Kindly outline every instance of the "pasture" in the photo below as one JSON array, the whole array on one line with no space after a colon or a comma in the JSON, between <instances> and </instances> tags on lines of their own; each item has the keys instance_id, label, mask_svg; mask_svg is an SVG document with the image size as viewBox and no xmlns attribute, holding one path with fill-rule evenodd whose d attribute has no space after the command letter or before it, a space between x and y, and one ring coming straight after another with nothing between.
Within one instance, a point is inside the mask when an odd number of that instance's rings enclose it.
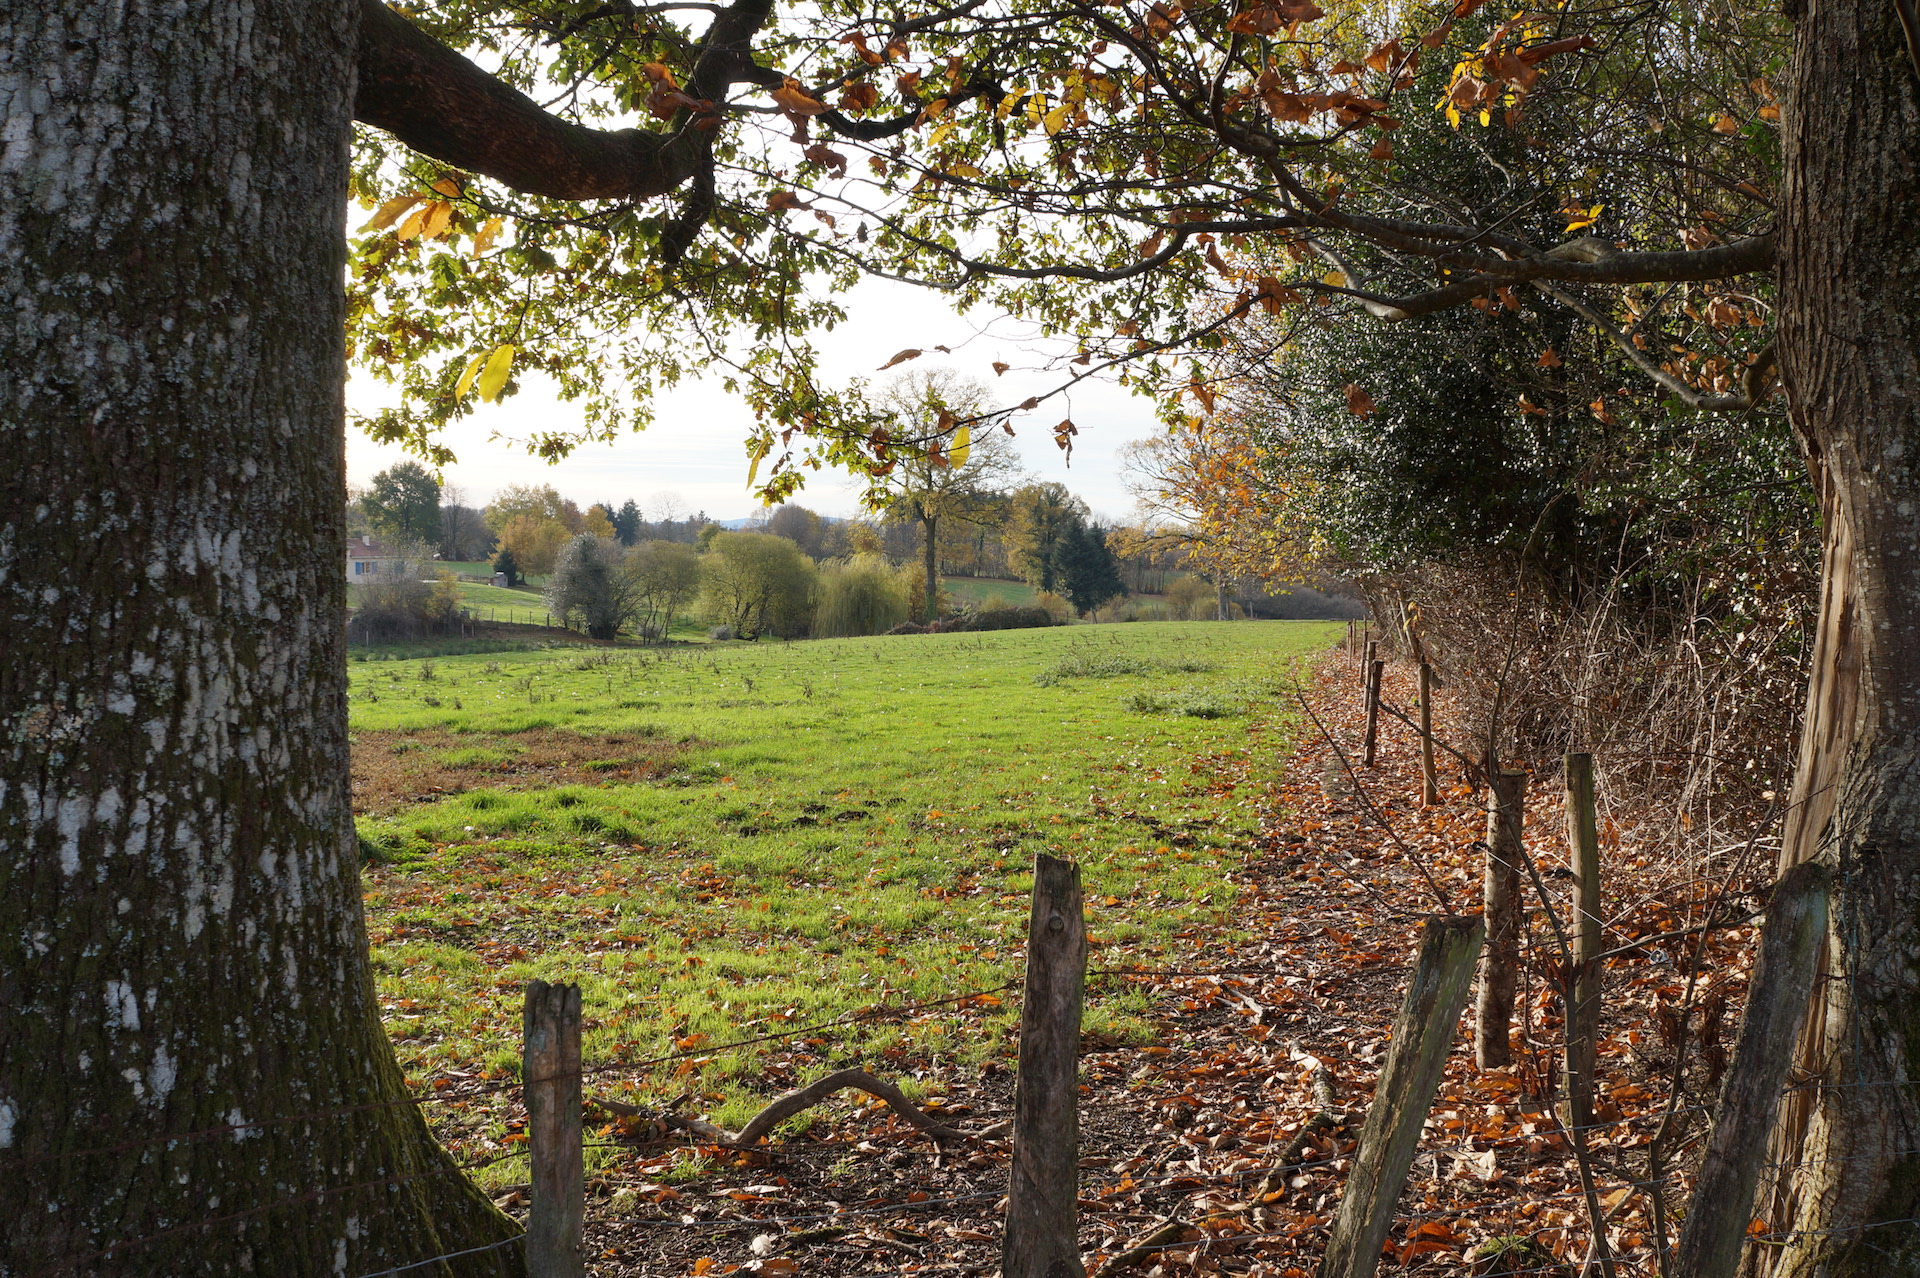
<instances>
[{"instance_id":1,"label":"pasture","mask_svg":"<svg viewBox=\"0 0 1920 1278\"><path fill-rule=\"evenodd\" d=\"M883 1003L911 1004L1002 987L1017 977L1033 852L1070 855L1082 862L1096 965L1156 961L1230 925L1228 872L1250 852L1263 798L1293 726L1285 695L1302 661L1334 641L1336 624L1191 622L639 650L571 647L419 659L357 659L350 665L356 807L371 862L364 878L380 999L407 1072L421 1086L517 1069L521 983L533 977L582 983L589 1068L711 1048L711 1054L612 1071L595 1082L661 1100L685 1093L720 1125L736 1125L770 1093L849 1062L969 1060L1003 1050L1018 996L1009 992L907 1018L877 1018L788 1042L727 1049L728 1041L842 1017ZM1154 1031L1131 996L1094 983L1086 1031L1097 1040L1146 1041ZM502 1110L485 1104L437 1117L456 1148L498 1149Z\"/></svg>"}]
</instances>

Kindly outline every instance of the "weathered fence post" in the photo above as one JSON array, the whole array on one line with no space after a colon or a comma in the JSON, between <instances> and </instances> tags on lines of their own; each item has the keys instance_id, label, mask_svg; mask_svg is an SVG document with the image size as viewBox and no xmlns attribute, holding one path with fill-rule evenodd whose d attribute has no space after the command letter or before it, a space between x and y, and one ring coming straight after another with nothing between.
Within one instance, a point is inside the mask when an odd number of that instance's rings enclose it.
<instances>
[{"instance_id":1,"label":"weathered fence post","mask_svg":"<svg viewBox=\"0 0 1920 1278\"><path fill-rule=\"evenodd\" d=\"M1519 953L1521 844L1526 773L1500 769L1489 778L1486 859L1483 880L1483 912L1487 939L1480 956L1476 1011L1476 1064L1483 1069L1505 1066L1511 1062L1509 1035L1516 993Z\"/></svg>"},{"instance_id":2,"label":"weathered fence post","mask_svg":"<svg viewBox=\"0 0 1920 1278\"><path fill-rule=\"evenodd\" d=\"M1575 909L1572 943L1573 967L1566 996L1566 1035L1565 1062L1567 1101L1563 1120L1567 1126L1583 1128L1593 1123L1592 1103L1603 968L1597 956L1602 952L1600 865L1592 754L1578 752L1565 755L1565 805L1570 867L1574 876Z\"/></svg>"},{"instance_id":3,"label":"weathered fence post","mask_svg":"<svg viewBox=\"0 0 1920 1278\"><path fill-rule=\"evenodd\" d=\"M1371 1278L1379 1261L1459 1020L1484 934L1480 919L1472 917L1430 917L1422 923L1420 952L1403 1006L1393 1027L1388 1050L1336 1212L1317 1278Z\"/></svg>"},{"instance_id":4,"label":"weathered fence post","mask_svg":"<svg viewBox=\"0 0 1920 1278\"><path fill-rule=\"evenodd\" d=\"M1365 727L1363 743L1363 766L1369 768L1375 767L1381 690L1385 662L1377 658L1377 642L1368 642L1365 672Z\"/></svg>"},{"instance_id":5,"label":"weathered fence post","mask_svg":"<svg viewBox=\"0 0 1920 1278\"><path fill-rule=\"evenodd\" d=\"M1675 1252L1674 1278L1732 1278L1739 1268L1774 1113L1791 1068L1825 953L1831 876L1825 867L1808 861L1790 868L1775 885L1730 1070L1715 1113L1713 1129Z\"/></svg>"},{"instance_id":6,"label":"weathered fence post","mask_svg":"<svg viewBox=\"0 0 1920 1278\"><path fill-rule=\"evenodd\" d=\"M584 1200L582 1147L581 992L577 985L552 985L536 980L526 986L523 1024L523 1096L528 1115L528 1140L531 1165L529 1214L526 1239L526 1263L528 1278L584 1278L583 1226Z\"/></svg>"},{"instance_id":7,"label":"weathered fence post","mask_svg":"<svg viewBox=\"0 0 1920 1278\"><path fill-rule=\"evenodd\" d=\"M1036 853L1018 1054L1018 1066L1007 1215L1002 1261L1003 1278L1082 1278L1084 1271L1077 1246L1078 1054L1086 954L1083 897L1076 863Z\"/></svg>"},{"instance_id":8,"label":"weathered fence post","mask_svg":"<svg viewBox=\"0 0 1920 1278\"><path fill-rule=\"evenodd\" d=\"M1436 806L1440 801L1434 748L1432 706L1432 667L1423 660L1418 667L1418 681L1422 799L1423 806Z\"/></svg>"}]
</instances>

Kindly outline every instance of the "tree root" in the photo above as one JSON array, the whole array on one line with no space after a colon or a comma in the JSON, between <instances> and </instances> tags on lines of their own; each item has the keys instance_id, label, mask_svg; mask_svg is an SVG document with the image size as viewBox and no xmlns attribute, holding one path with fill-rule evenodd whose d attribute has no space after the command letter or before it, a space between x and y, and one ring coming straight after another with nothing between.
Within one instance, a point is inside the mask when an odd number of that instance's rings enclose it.
<instances>
[{"instance_id":1,"label":"tree root","mask_svg":"<svg viewBox=\"0 0 1920 1278\"><path fill-rule=\"evenodd\" d=\"M941 1124L920 1109L895 1086L861 1069L843 1069L825 1076L808 1085L777 1097L758 1113L737 1135L699 1119L686 1118L668 1111L650 1111L631 1105L597 1096L592 1102L617 1117L651 1117L668 1129L685 1131L712 1143L737 1148L753 1148L779 1122L846 1088L857 1088L884 1101L896 1113L940 1143L970 1139L967 1134Z\"/></svg>"},{"instance_id":2,"label":"tree root","mask_svg":"<svg viewBox=\"0 0 1920 1278\"><path fill-rule=\"evenodd\" d=\"M814 1105L826 1097L846 1088L857 1088L882 1100L899 1115L940 1143L966 1139L964 1134L940 1123L918 1108L895 1086L863 1070L843 1069L827 1075L806 1086L784 1094L771 1102L743 1128L736 1139L736 1144L754 1145L780 1121Z\"/></svg>"},{"instance_id":3,"label":"tree root","mask_svg":"<svg viewBox=\"0 0 1920 1278\"><path fill-rule=\"evenodd\" d=\"M1311 1082L1312 1093L1320 1108L1302 1127L1300 1131L1281 1153L1274 1168L1267 1174L1245 1203L1239 1204L1241 1208L1258 1207L1266 1196L1283 1188L1288 1174L1295 1171L1313 1133L1332 1130L1344 1125L1347 1117L1338 1108L1330 1073L1322 1066L1314 1071Z\"/></svg>"}]
</instances>

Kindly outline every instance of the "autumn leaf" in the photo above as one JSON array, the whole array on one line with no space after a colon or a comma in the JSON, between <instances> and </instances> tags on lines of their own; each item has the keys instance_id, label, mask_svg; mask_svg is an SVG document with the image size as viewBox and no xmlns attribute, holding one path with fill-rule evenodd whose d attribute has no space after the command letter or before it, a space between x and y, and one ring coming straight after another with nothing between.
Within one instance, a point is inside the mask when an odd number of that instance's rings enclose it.
<instances>
[{"instance_id":1,"label":"autumn leaf","mask_svg":"<svg viewBox=\"0 0 1920 1278\"><path fill-rule=\"evenodd\" d=\"M397 239L405 241L419 236L424 228L426 216L433 205L429 204L425 207L417 208L401 222L395 233Z\"/></svg>"},{"instance_id":2,"label":"autumn leaf","mask_svg":"<svg viewBox=\"0 0 1920 1278\"><path fill-rule=\"evenodd\" d=\"M426 199L425 195L417 193L395 197L383 203L371 219L360 228L363 232L381 230L391 225L401 216Z\"/></svg>"},{"instance_id":3,"label":"autumn leaf","mask_svg":"<svg viewBox=\"0 0 1920 1278\"><path fill-rule=\"evenodd\" d=\"M1364 418L1372 415L1376 409L1375 403L1371 396L1357 384L1351 383L1345 387L1347 407L1351 414Z\"/></svg>"},{"instance_id":4,"label":"autumn leaf","mask_svg":"<svg viewBox=\"0 0 1920 1278\"><path fill-rule=\"evenodd\" d=\"M917 348L909 348L900 351L885 363L876 371L883 371L904 362L920 357L924 352Z\"/></svg>"},{"instance_id":5,"label":"autumn leaf","mask_svg":"<svg viewBox=\"0 0 1920 1278\"><path fill-rule=\"evenodd\" d=\"M797 209L807 209L811 207L794 192L782 190L773 193L769 196L767 206L769 211L783 211Z\"/></svg>"},{"instance_id":6,"label":"autumn leaf","mask_svg":"<svg viewBox=\"0 0 1920 1278\"><path fill-rule=\"evenodd\" d=\"M1739 128L1738 122L1731 116L1726 114L1721 114L1715 120L1712 127L1714 132L1725 135L1736 133Z\"/></svg>"},{"instance_id":7,"label":"autumn leaf","mask_svg":"<svg viewBox=\"0 0 1920 1278\"><path fill-rule=\"evenodd\" d=\"M1018 406L1018 411L1030 411L1038 407L1041 401L1038 397L1030 397Z\"/></svg>"},{"instance_id":8,"label":"autumn leaf","mask_svg":"<svg viewBox=\"0 0 1920 1278\"><path fill-rule=\"evenodd\" d=\"M456 384L454 395L456 400L463 399L487 359L487 352L482 352L469 361Z\"/></svg>"},{"instance_id":9,"label":"autumn leaf","mask_svg":"<svg viewBox=\"0 0 1920 1278\"><path fill-rule=\"evenodd\" d=\"M494 349L488 357L478 380L478 388L481 399L487 402L497 401L507 383L516 349L513 344L503 344Z\"/></svg>"},{"instance_id":10,"label":"autumn leaf","mask_svg":"<svg viewBox=\"0 0 1920 1278\"><path fill-rule=\"evenodd\" d=\"M472 248L473 256L478 257L491 247L503 226L503 219L497 216L488 219L475 235Z\"/></svg>"},{"instance_id":11,"label":"autumn leaf","mask_svg":"<svg viewBox=\"0 0 1920 1278\"><path fill-rule=\"evenodd\" d=\"M827 104L808 95L795 80L788 78L782 86L772 91L771 95L775 101L791 113L802 116L812 116L825 113L830 109Z\"/></svg>"},{"instance_id":12,"label":"autumn leaf","mask_svg":"<svg viewBox=\"0 0 1920 1278\"><path fill-rule=\"evenodd\" d=\"M1567 219L1566 231L1571 232L1593 225L1598 219L1605 206L1597 205L1584 209L1576 203L1571 202L1560 211Z\"/></svg>"},{"instance_id":13,"label":"autumn leaf","mask_svg":"<svg viewBox=\"0 0 1920 1278\"><path fill-rule=\"evenodd\" d=\"M1209 386L1196 377L1190 383L1189 390L1208 412L1213 412L1215 407L1215 397Z\"/></svg>"},{"instance_id":14,"label":"autumn leaf","mask_svg":"<svg viewBox=\"0 0 1920 1278\"><path fill-rule=\"evenodd\" d=\"M949 453L949 464L956 469L964 467L970 455L971 441L971 430L969 426L962 425L955 431L953 444Z\"/></svg>"},{"instance_id":15,"label":"autumn leaf","mask_svg":"<svg viewBox=\"0 0 1920 1278\"><path fill-rule=\"evenodd\" d=\"M1549 347L1542 352L1538 360L1538 366L1545 368L1558 367L1562 365L1562 361L1553 348Z\"/></svg>"},{"instance_id":16,"label":"autumn leaf","mask_svg":"<svg viewBox=\"0 0 1920 1278\"><path fill-rule=\"evenodd\" d=\"M426 213L420 233L422 238L431 239L439 238L445 231L450 223L453 210L451 203L446 201L434 201L427 206Z\"/></svg>"},{"instance_id":17,"label":"autumn leaf","mask_svg":"<svg viewBox=\"0 0 1920 1278\"><path fill-rule=\"evenodd\" d=\"M991 366L997 376L1003 375L1010 368L1010 364L999 361L994 361Z\"/></svg>"},{"instance_id":18,"label":"autumn leaf","mask_svg":"<svg viewBox=\"0 0 1920 1278\"><path fill-rule=\"evenodd\" d=\"M670 69L660 62L647 62L641 66L641 73L654 83L670 88L679 88L678 84Z\"/></svg>"}]
</instances>

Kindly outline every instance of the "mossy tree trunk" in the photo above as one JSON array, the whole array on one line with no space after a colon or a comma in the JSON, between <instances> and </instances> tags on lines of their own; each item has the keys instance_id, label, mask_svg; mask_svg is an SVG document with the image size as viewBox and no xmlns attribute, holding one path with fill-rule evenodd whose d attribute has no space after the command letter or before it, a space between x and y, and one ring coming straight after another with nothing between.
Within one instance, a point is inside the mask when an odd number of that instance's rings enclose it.
<instances>
[{"instance_id":1,"label":"mossy tree trunk","mask_svg":"<svg viewBox=\"0 0 1920 1278\"><path fill-rule=\"evenodd\" d=\"M1920 1029L1920 213L1920 82L1889 0L1808 0L1798 22L1786 141L1787 182L1781 213L1779 348L1787 387L1821 501L1825 527L1822 609L1799 765L1785 835L1783 866L1818 858L1835 874L1828 971L1803 1043L1801 1086L1790 1092L1770 1159L1797 1164L1759 1205L1770 1229L1796 1231L1776 1259L1775 1275L1920 1275L1920 1208Z\"/></svg>"},{"instance_id":2,"label":"mossy tree trunk","mask_svg":"<svg viewBox=\"0 0 1920 1278\"><path fill-rule=\"evenodd\" d=\"M343 652L343 220L358 14L356 0L239 0L183 6L153 0L69 0L0 9L0 289L7 301L0 343L0 633L0 1167L10 1188L0 1273L360 1275L510 1238L516 1231L460 1175L410 1102L372 997L348 794ZM516 1245L414 1273L507 1274L520 1268Z\"/></svg>"}]
</instances>

